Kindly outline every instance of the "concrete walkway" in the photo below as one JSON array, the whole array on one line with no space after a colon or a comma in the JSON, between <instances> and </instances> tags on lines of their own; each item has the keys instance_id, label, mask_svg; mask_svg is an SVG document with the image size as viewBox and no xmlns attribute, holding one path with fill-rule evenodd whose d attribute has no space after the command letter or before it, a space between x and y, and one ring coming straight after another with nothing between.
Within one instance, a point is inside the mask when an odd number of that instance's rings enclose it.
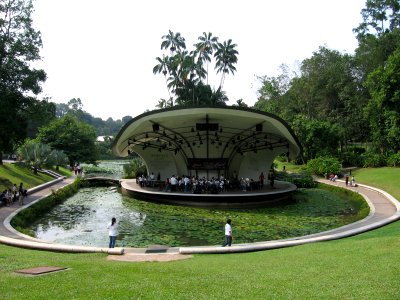
<instances>
[{"instance_id":1,"label":"concrete walkway","mask_svg":"<svg viewBox=\"0 0 400 300\"><path fill-rule=\"evenodd\" d=\"M53 251L68 252L98 252L111 254L108 259L112 260L135 261L167 261L188 258L192 256L186 254L205 253L227 253L256 251L286 247L315 242L331 240L347 237L378 228L400 219L400 204L394 197L383 191L375 188L360 184L356 187L346 187L343 181L332 182L328 180L317 180L321 182L350 189L360 193L367 201L371 209L369 216L362 220L345 226L328 231L306 236L288 239L244 244L238 244L230 247L212 246L188 247L167 247L154 245L147 248L115 248L111 249L107 248L53 244L36 239L20 233L10 226L10 221L20 210L29 206L43 198L51 194L52 190L57 190L73 182L74 178L67 178L67 179L55 181L44 186L39 189L35 188L34 193L29 194L25 200L24 206L20 206L16 203L9 207L4 207L0 208L0 243L18 247Z\"/></svg>"}]
</instances>

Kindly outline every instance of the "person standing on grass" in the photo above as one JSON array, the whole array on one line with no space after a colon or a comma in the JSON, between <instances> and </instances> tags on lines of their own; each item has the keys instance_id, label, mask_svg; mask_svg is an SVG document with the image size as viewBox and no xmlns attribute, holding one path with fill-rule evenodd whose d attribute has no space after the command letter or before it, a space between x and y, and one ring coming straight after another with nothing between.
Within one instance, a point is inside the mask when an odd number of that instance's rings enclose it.
<instances>
[{"instance_id":1,"label":"person standing on grass","mask_svg":"<svg viewBox=\"0 0 400 300\"><path fill-rule=\"evenodd\" d=\"M109 248L114 248L115 246L116 239L118 234L118 224L115 217L113 217L111 221L107 227L109 230L109 236L110 240L109 244Z\"/></svg>"},{"instance_id":2,"label":"person standing on grass","mask_svg":"<svg viewBox=\"0 0 400 300\"><path fill-rule=\"evenodd\" d=\"M232 234L231 219L227 219L225 226L225 240L222 246L224 247L227 246L231 246L232 242Z\"/></svg>"}]
</instances>

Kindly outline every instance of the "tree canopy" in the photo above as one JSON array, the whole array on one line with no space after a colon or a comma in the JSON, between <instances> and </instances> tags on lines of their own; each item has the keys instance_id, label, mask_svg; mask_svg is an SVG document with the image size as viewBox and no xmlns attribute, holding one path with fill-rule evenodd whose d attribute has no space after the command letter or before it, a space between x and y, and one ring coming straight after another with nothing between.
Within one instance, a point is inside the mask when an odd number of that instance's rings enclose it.
<instances>
[{"instance_id":1,"label":"tree canopy","mask_svg":"<svg viewBox=\"0 0 400 300\"><path fill-rule=\"evenodd\" d=\"M23 140L27 134L27 116L26 112L30 106L34 105L36 99L31 95L36 95L42 90L40 85L46 78L45 71L32 67L32 63L40 59L39 51L42 45L40 33L32 27L32 17L33 8L32 1L28 0L6 0L1 2L0 9L0 114L2 117L0 124L0 164L3 151L11 151L17 143Z\"/></svg>"},{"instance_id":2,"label":"tree canopy","mask_svg":"<svg viewBox=\"0 0 400 300\"><path fill-rule=\"evenodd\" d=\"M89 163L95 163L98 157L98 152L95 145L96 135L94 128L87 124L70 115L67 115L62 118L55 120L45 127L40 128L37 138L40 143L47 144L53 149L63 151L69 159L70 163L84 162Z\"/></svg>"}]
</instances>

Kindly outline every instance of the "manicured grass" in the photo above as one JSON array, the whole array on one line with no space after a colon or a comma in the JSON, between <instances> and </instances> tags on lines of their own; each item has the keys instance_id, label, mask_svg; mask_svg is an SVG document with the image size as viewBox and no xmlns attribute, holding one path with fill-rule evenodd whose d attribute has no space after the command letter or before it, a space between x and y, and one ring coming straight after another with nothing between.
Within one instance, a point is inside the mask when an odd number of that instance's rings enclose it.
<instances>
[{"instance_id":1,"label":"manicured grass","mask_svg":"<svg viewBox=\"0 0 400 300\"><path fill-rule=\"evenodd\" d=\"M195 299L359 299L398 299L400 295L398 281L400 274L397 265L400 258L398 233L400 228L400 224L396 223L372 232L341 240L252 253L219 255L195 255L193 259L164 263L148 262L140 263L106 261L106 254L65 254L19 249L0 245L0 294L3 299ZM15 270L46 265L68 267L70 270L36 277L28 277L15 274Z\"/></svg>"},{"instance_id":2,"label":"manicured grass","mask_svg":"<svg viewBox=\"0 0 400 300\"><path fill-rule=\"evenodd\" d=\"M39 174L41 173L36 174L31 170L26 168L19 164L7 163L0 165L0 190L3 190L7 188L11 188L14 183L18 185L22 182L25 188L29 189L30 188L52 180L52 177L44 174Z\"/></svg>"},{"instance_id":3,"label":"manicured grass","mask_svg":"<svg viewBox=\"0 0 400 300\"><path fill-rule=\"evenodd\" d=\"M357 182L377 187L379 187L389 193L393 196L400 201L400 168L388 167L384 167L382 168L378 168L358 169L352 172L352 175L354 175Z\"/></svg>"}]
</instances>

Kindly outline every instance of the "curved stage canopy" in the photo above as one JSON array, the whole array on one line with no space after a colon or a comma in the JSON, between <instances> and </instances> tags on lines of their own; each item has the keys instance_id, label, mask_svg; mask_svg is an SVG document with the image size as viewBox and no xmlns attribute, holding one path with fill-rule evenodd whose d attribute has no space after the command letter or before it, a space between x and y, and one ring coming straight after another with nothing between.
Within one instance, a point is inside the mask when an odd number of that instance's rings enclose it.
<instances>
[{"instance_id":1,"label":"curved stage canopy","mask_svg":"<svg viewBox=\"0 0 400 300\"><path fill-rule=\"evenodd\" d=\"M193 107L187 108L177 107L152 111L142 114L131 120L121 129L114 142L113 151L117 156L124 157L136 152L144 160L149 174L159 175L162 181L174 175L186 175L210 178L223 176L227 178L240 177L250 178L258 180L260 173L268 171L275 157L283 153L294 159L301 153L300 143L287 123L275 115L246 108L223 106L219 107Z\"/></svg>"}]
</instances>

